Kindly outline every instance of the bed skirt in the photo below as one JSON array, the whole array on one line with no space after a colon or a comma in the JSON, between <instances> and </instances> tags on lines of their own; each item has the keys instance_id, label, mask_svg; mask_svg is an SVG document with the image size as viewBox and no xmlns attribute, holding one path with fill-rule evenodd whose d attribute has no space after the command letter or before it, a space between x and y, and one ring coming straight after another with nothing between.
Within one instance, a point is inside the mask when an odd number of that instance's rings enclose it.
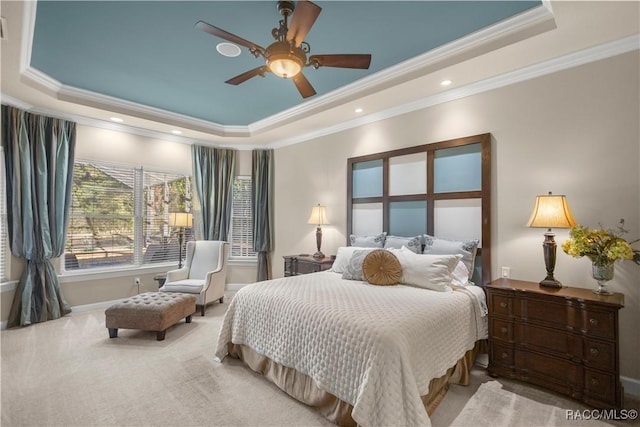
<instances>
[{"instance_id":1,"label":"bed skirt","mask_svg":"<svg viewBox=\"0 0 640 427\"><path fill-rule=\"evenodd\" d=\"M293 369L282 365L256 352L248 346L229 343L228 348L229 356L241 360L254 371L263 375L281 389L294 398L314 408L326 418L336 424L342 426L356 426L357 424L351 416L353 406L320 388L312 378ZM441 377L431 380L428 394L421 397L426 410L430 417L446 394L450 383L465 385L469 383L470 372L477 354L486 352L486 340L476 341L474 348L466 352L462 358Z\"/></svg>"}]
</instances>

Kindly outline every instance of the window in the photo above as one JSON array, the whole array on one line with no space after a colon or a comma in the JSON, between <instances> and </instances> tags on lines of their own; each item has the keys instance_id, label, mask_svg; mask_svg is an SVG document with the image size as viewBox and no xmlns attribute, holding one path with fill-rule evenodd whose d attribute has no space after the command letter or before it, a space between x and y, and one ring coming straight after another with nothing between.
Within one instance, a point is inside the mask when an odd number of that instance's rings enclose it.
<instances>
[{"instance_id":1,"label":"window","mask_svg":"<svg viewBox=\"0 0 640 427\"><path fill-rule=\"evenodd\" d=\"M250 176L237 176L234 181L230 238L231 245L230 252L230 256L234 258L255 258L256 254L253 249L253 227L251 197L252 183Z\"/></svg>"},{"instance_id":2,"label":"window","mask_svg":"<svg viewBox=\"0 0 640 427\"><path fill-rule=\"evenodd\" d=\"M0 283L8 281L8 264L10 257L10 253L8 243L6 197L6 180L4 158L4 150L0 147L0 226Z\"/></svg>"},{"instance_id":3,"label":"window","mask_svg":"<svg viewBox=\"0 0 640 427\"><path fill-rule=\"evenodd\" d=\"M96 269L144 265L177 261L179 250L179 233L184 233L185 241L193 239L191 229L182 230L169 227L169 212L188 212L191 208L191 179L187 176L138 168L124 167L97 162L75 161L72 194L64 262L64 271Z\"/></svg>"}]
</instances>

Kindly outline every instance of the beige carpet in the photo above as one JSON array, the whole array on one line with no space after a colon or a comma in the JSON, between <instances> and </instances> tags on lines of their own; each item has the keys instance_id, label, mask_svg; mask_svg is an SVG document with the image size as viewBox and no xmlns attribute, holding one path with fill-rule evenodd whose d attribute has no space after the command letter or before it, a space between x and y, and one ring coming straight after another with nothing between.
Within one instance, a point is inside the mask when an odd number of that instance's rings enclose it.
<instances>
[{"instance_id":1,"label":"beige carpet","mask_svg":"<svg viewBox=\"0 0 640 427\"><path fill-rule=\"evenodd\" d=\"M181 322L168 330L164 341L156 342L155 333L121 329L118 338L109 340L102 310L72 314L64 318L23 328L1 331L1 427L20 426L324 426L332 425L308 407L297 402L237 361L228 359L222 364L213 361L214 349L221 320L232 294L228 294L223 305L213 304L207 310L206 317L194 316L191 324ZM579 426L584 424L564 421L564 409L586 408L574 402L516 382L497 381L487 377L483 368L473 370L471 386L453 386L432 418L433 426L521 426L564 425Z\"/></svg>"}]
</instances>

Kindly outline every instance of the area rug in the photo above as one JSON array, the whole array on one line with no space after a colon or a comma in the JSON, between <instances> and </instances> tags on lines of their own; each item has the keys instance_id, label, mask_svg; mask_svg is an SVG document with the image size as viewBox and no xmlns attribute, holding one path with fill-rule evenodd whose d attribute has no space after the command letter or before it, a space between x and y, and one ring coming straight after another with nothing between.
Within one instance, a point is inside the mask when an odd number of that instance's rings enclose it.
<instances>
[{"instance_id":1,"label":"area rug","mask_svg":"<svg viewBox=\"0 0 640 427\"><path fill-rule=\"evenodd\" d=\"M451 424L452 427L465 427L479 425L490 420L491 427L506 427L575 426L610 426L608 424L592 418L599 416L594 414L591 409L583 405L536 388L515 386L509 383L506 387L499 381L488 381L481 385Z\"/></svg>"}]
</instances>

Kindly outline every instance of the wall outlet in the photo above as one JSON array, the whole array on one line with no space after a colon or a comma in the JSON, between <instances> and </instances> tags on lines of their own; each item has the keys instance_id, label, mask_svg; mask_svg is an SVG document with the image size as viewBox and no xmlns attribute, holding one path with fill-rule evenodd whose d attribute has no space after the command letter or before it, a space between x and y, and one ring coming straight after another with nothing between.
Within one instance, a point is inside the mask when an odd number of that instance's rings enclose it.
<instances>
[{"instance_id":1,"label":"wall outlet","mask_svg":"<svg viewBox=\"0 0 640 427\"><path fill-rule=\"evenodd\" d=\"M510 267L501 267L501 277L504 278L510 278Z\"/></svg>"},{"instance_id":2,"label":"wall outlet","mask_svg":"<svg viewBox=\"0 0 640 427\"><path fill-rule=\"evenodd\" d=\"M134 280L134 284L136 285L140 285L141 283L141 281L139 277L135 277Z\"/></svg>"}]
</instances>

